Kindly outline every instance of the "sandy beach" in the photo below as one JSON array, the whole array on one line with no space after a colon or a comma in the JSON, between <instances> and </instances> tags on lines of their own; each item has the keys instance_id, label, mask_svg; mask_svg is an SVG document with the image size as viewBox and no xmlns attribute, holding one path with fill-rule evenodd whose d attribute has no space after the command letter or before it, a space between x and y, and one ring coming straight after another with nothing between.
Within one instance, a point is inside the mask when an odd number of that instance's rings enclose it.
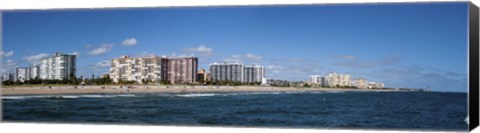
<instances>
[{"instance_id":1,"label":"sandy beach","mask_svg":"<svg viewBox=\"0 0 480 133\"><path fill-rule=\"evenodd\" d=\"M135 85L130 87L112 86L83 86L85 87L77 86L35 86L17 86L13 87L5 86L2 87L2 95L39 95L62 94L107 94L130 93L174 93L201 92L266 92L273 91L271 92L294 91L397 91L399 90L376 89L362 89L330 88L313 88L291 87L280 87L258 86L163 86L155 85L157 86L149 85L146 86L142 85Z\"/></svg>"}]
</instances>

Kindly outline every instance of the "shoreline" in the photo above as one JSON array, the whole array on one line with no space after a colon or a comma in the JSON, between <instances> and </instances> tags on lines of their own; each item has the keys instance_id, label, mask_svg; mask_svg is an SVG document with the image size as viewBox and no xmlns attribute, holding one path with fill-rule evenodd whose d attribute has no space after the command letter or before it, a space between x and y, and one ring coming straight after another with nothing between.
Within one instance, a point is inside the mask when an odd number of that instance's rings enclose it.
<instances>
[{"instance_id":1,"label":"shoreline","mask_svg":"<svg viewBox=\"0 0 480 133\"><path fill-rule=\"evenodd\" d=\"M47 86L36 86L34 87L30 86L26 87L20 86L2 88L1 94L4 96L27 95L41 95L64 94L114 94L137 93L192 93L215 92L288 92L311 91L357 91L380 92L404 92L404 90L378 89L367 89L345 88L313 88L291 87L282 87L260 86L171 86L135 85L130 88L117 86L101 86L97 85L95 86L84 86L83 88L80 86L65 86L53 86L50 88Z\"/></svg>"}]
</instances>

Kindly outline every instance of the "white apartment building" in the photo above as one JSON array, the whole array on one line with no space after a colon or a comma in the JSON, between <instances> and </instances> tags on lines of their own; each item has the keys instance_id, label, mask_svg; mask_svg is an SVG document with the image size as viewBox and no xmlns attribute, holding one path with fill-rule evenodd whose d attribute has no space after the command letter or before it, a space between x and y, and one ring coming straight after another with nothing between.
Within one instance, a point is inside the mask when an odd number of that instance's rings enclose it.
<instances>
[{"instance_id":1,"label":"white apartment building","mask_svg":"<svg viewBox=\"0 0 480 133\"><path fill-rule=\"evenodd\" d=\"M229 81L240 82L244 82L244 71L245 69L244 64L236 63L212 63L214 64L210 64L210 67L211 81Z\"/></svg>"},{"instance_id":2,"label":"white apartment building","mask_svg":"<svg viewBox=\"0 0 480 133\"><path fill-rule=\"evenodd\" d=\"M322 84L322 76L318 75L311 75L310 78L310 83L320 85Z\"/></svg>"},{"instance_id":3,"label":"white apartment building","mask_svg":"<svg viewBox=\"0 0 480 133\"><path fill-rule=\"evenodd\" d=\"M368 88L368 83L369 83L367 79L361 78L356 78L355 80L354 78L352 85L356 87L361 89L365 89Z\"/></svg>"},{"instance_id":4,"label":"white apartment building","mask_svg":"<svg viewBox=\"0 0 480 133\"><path fill-rule=\"evenodd\" d=\"M120 80L127 81L136 81L141 83L143 79L148 79L154 81L159 81L163 79L168 79L165 77L162 78L162 73L166 73L166 68L167 63L161 63L166 62L166 58L158 57L155 56L143 58L131 58L128 56L123 56L119 58L115 58L111 60L110 77L115 82L119 82Z\"/></svg>"},{"instance_id":5,"label":"white apartment building","mask_svg":"<svg viewBox=\"0 0 480 133\"><path fill-rule=\"evenodd\" d=\"M384 88L384 83L380 82L369 82L368 84L368 88L373 89L379 89Z\"/></svg>"},{"instance_id":6,"label":"white apartment building","mask_svg":"<svg viewBox=\"0 0 480 133\"><path fill-rule=\"evenodd\" d=\"M53 56L42 59L41 59L39 67L39 75L41 79L56 80L67 80L71 78L71 77L75 77L76 73L76 56L74 55L69 55L61 53L55 53Z\"/></svg>"},{"instance_id":7,"label":"white apartment building","mask_svg":"<svg viewBox=\"0 0 480 133\"><path fill-rule=\"evenodd\" d=\"M30 75L31 77L29 78L33 79L40 78L40 67L36 65L35 65L31 67L30 70Z\"/></svg>"},{"instance_id":8,"label":"white apartment building","mask_svg":"<svg viewBox=\"0 0 480 133\"><path fill-rule=\"evenodd\" d=\"M352 84L351 75L347 74L340 74L334 73L330 73L326 76L325 77L325 85L330 86L352 86Z\"/></svg>"},{"instance_id":9,"label":"white apartment building","mask_svg":"<svg viewBox=\"0 0 480 133\"><path fill-rule=\"evenodd\" d=\"M31 74L30 76L31 72L30 73L31 69L30 67L17 67L16 70L15 81L18 81L23 82L31 79Z\"/></svg>"},{"instance_id":10,"label":"white apartment building","mask_svg":"<svg viewBox=\"0 0 480 133\"><path fill-rule=\"evenodd\" d=\"M263 66L255 65L247 66L243 64L239 63L212 63L214 64L210 64L210 75L211 81L230 81L246 83L261 82L262 82L262 78L263 80L265 76L265 70Z\"/></svg>"},{"instance_id":11,"label":"white apartment building","mask_svg":"<svg viewBox=\"0 0 480 133\"><path fill-rule=\"evenodd\" d=\"M264 67L256 65L251 65L253 66L245 66L244 71L244 82L248 83L261 82L265 75L265 71Z\"/></svg>"}]
</instances>

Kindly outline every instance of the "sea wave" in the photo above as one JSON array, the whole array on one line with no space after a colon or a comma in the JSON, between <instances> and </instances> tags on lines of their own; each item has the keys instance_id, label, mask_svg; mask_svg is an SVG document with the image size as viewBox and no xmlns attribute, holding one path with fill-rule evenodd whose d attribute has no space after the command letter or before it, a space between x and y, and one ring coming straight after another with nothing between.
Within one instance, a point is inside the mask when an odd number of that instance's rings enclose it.
<instances>
[{"instance_id":1,"label":"sea wave","mask_svg":"<svg viewBox=\"0 0 480 133\"><path fill-rule=\"evenodd\" d=\"M211 96L215 96L219 94L211 93L192 93L190 94L178 94L174 96L183 97L200 97Z\"/></svg>"},{"instance_id":2,"label":"sea wave","mask_svg":"<svg viewBox=\"0 0 480 133\"><path fill-rule=\"evenodd\" d=\"M110 95L111 94L107 95L93 94L89 94L87 95L46 95L28 96L2 96L2 99L6 99L15 100L24 99L41 98L62 98L67 99L84 98L105 98L122 97L133 97L137 95L130 94L126 94Z\"/></svg>"},{"instance_id":3,"label":"sea wave","mask_svg":"<svg viewBox=\"0 0 480 133\"><path fill-rule=\"evenodd\" d=\"M161 93L155 94L156 96L165 97L202 97L223 96L228 96L249 95L270 95L287 94L291 94L308 93L313 94L334 93L341 93L345 91L268 91L266 92L228 92L198 93ZM37 95L15 96L3 96L2 99L6 99L17 100L22 99L43 98L61 98L66 99L87 98L105 98L126 97L138 97L147 96L149 95L137 94L82 94L74 95L76 94L72 94L70 95Z\"/></svg>"},{"instance_id":4,"label":"sea wave","mask_svg":"<svg viewBox=\"0 0 480 133\"><path fill-rule=\"evenodd\" d=\"M159 94L159 96L179 97L203 97L220 96L230 96L247 95L269 95L284 94L301 93L303 92L282 92L278 91L280 92L230 92L208 93L195 93L177 94Z\"/></svg>"}]
</instances>

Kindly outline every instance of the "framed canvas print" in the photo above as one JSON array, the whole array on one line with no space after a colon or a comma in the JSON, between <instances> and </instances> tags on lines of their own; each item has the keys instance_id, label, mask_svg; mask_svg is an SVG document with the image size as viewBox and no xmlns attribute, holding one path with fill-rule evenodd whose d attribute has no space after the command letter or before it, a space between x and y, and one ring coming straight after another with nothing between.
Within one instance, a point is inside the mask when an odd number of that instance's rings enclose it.
<instances>
[{"instance_id":1,"label":"framed canvas print","mask_svg":"<svg viewBox=\"0 0 480 133\"><path fill-rule=\"evenodd\" d=\"M478 126L479 112L478 84L479 80L478 6L466 1L446 2L372 3L212 6L121 8L26 10L1 10L1 83L2 122L36 123L111 124L132 125L232 127L327 129L354 129L434 131L469 131Z\"/></svg>"}]
</instances>

